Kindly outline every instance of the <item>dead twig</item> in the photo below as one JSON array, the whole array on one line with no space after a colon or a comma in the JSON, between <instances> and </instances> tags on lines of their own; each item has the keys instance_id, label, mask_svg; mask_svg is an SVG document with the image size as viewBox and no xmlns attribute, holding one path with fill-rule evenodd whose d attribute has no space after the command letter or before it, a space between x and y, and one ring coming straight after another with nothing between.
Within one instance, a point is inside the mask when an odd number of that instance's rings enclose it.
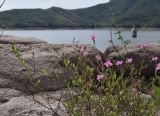
<instances>
[{"instance_id":1,"label":"dead twig","mask_svg":"<svg viewBox=\"0 0 160 116\"><path fill-rule=\"evenodd\" d=\"M2 5L1 3L0 8L3 6L6 1L7 0L3 0Z\"/></svg>"}]
</instances>

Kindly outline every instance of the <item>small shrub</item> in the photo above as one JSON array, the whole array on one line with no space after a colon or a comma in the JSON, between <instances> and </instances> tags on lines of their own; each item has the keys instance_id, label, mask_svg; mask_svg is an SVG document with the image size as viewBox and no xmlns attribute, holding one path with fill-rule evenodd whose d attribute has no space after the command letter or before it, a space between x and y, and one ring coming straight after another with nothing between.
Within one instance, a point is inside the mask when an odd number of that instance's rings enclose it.
<instances>
[{"instance_id":1,"label":"small shrub","mask_svg":"<svg viewBox=\"0 0 160 116\"><path fill-rule=\"evenodd\" d=\"M64 61L66 68L70 71L71 75L71 79L68 85L68 93L69 99L65 103L66 107L69 111L69 115L80 116L88 115L93 116L116 116L120 115L135 116L147 116L156 115L160 107L156 104L157 97L153 97L147 98L145 94L143 94L143 84L140 82L145 80L141 72L144 67L144 60L142 60L140 64L141 64L139 68L135 68L134 63L134 58L126 58L121 55L119 60L115 60L107 59L103 62L102 57L97 54L94 61L88 59L86 49L81 50L80 48L79 57L77 63L72 63L67 57ZM148 89L154 89L154 83L158 76L157 73L160 69L159 68L160 64L156 64L155 73L155 77L152 77L151 81L149 84ZM145 55L145 49L149 46L146 44L142 44L140 47L144 50ZM126 51L127 51L126 43L120 35L120 39L125 47ZM72 94L71 88L77 88L76 95ZM152 62L157 61L158 57L153 57ZM95 36L92 36L93 42L95 46ZM158 91L156 87L156 92ZM95 62L96 59L96 64Z\"/></svg>"}]
</instances>

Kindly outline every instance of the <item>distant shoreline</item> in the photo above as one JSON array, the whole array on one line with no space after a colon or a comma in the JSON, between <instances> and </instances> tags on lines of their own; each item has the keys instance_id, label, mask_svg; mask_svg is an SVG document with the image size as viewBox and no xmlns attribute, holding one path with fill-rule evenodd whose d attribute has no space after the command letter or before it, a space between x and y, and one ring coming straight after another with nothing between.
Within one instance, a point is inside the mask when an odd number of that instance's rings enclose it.
<instances>
[{"instance_id":1,"label":"distant shoreline","mask_svg":"<svg viewBox=\"0 0 160 116\"><path fill-rule=\"evenodd\" d=\"M105 28L20 28L6 29L0 29L0 31L13 31L13 30L17 31L30 30L34 30L32 31L37 30L108 30L111 28L107 27ZM137 28L137 30L142 31L160 31L160 28L152 28L148 27L150 28ZM117 28L113 27L110 29L115 30L130 30L133 28L127 28L121 27Z\"/></svg>"}]
</instances>

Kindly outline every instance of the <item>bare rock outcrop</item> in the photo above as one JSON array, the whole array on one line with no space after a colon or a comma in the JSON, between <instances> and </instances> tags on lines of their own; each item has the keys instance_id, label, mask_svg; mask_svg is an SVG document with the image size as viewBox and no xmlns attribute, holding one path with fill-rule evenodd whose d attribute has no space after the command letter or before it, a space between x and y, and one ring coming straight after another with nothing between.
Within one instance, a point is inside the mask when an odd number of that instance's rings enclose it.
<instances>
[{"instance_id":1,"label":"bare rock outcrop","mask_svg":"<svg viewBox=\"0 0 160 116\"><path fill-rule=\"evenodd\" d=\"M116 46L116 50L117 49L119 54L124 56L126 58L133 58L133 63L135 66L135 67L139 68L141 64L141 63L144 59L144 65L148 65L142 70L142 75L145 76L150 77L155 75L155 71L156 63L159 63L160 61L160 42L156 42L158 43L149 43L147 47L145 48L140 47L140 45L135 44L131 44L127 45L127 52L124 47L120 46ZM119 59L119 57L117 53L115 51L113 47L110 47L106 49L105 54L106 57L111 57L111 59ZM158 60L155 62L152 61L152 57L158 57ZM122 60L124 60L123 58Z\"/></svg>"},{"instance_id":2,"label":"bare rock outcrop","mask_svg":"<svg viewBox=\"0 0 160 116\"><path fill-rule=\"evenodd\" d=\"M58 101L61 97L63 91L66 86L66 82L70 79L70 75L68 73L66 69L62 64L64 58L68 58L75 61L77 57L77 53L75 49L75 45L68 44L50 44L40 40L32 38L24 38L12 36L4 36L0 38L0 116L66 116L67 114L65 107L63 105L62 101ZM27 69L21 64L16 56L12 51L13 43L19 51L21 57L24 59L27 65ZM94 58L96 54L100 53L95 47L88 45L80 45L87 47L89 52L88 56ZM35 85L33 85L32 80L40 80L37 93L34 93L34 99L33 98L33 94ZM46 99L48 95L53 98L48 102ZM43 104L40 104L34 100L35 99ZM45 106L53 109L51 110L43 106ZM32 76L31 74L27 71L32 71Z\"/></svg>"},{"instance_id":3,"label":"bare rock outcrop","mask_svg":"<svg viewBox=\"0 0 160 116\"><path fill-rule=\"evenodd\" d=\"M14 37L10 36L5 36L1 38L4 41L0 40L0 65L0 87L7 88L13 88L17 90L20 90L28 92L32 91L33 88L30 88L33 86L31 81L30 83L28 80L28 71L21 65L20 64L18 60L12 52L11 48L13 43L15 44L21 55L21 56L26 62L28 66L33 72L33 76L34 80L40 80L40 86L39 90L44 91L54 91L65 87L67 80L70 78L66 70L60 63L63 62L64 57L71 58L73 61L77 56L75 49L75 45L68 44L49 44L40 40L30 39L32 40L26 38L25 42L22 38L18 37ZM96 48L89 45L82 45L87 47L89 51L89 56L94 57L96 53L100 53ZM52 72L52 76L48 75L43 75L42 73L43 71Z\"/></svg>"},{"instance_id":4,"label":"bare rock outcrop","mask_svg":"<svg viewBox=\"0 0 160 116\"><path fill-rule=\"evenodd\" d=\"M0 116L66 116L67 114L66 110L61 101L57 100L61 97L63 91L64 94L65 92L65 90L58 91L54 92L46 93L48 92L41 93L34 95L34 100L32 95L29 95L21 94L21 92L12 89L6 88L4 89L0 89ZM47 100L44 98L48 96L52 96L52 99Z\"/></svg>"},{"instance_id":5,"label":"bare rock outcrop","mask_svg":"<svg viewBox=\"0 0 160 116\"><path fill-rule=\"evenodd\" d=\"M42 43L46 43L48 42L42 41L42 40L31 37L21 37L6 35L5 35L1 37L0 40L0 44L35 44Z\"/></svg>"}]
</instances>

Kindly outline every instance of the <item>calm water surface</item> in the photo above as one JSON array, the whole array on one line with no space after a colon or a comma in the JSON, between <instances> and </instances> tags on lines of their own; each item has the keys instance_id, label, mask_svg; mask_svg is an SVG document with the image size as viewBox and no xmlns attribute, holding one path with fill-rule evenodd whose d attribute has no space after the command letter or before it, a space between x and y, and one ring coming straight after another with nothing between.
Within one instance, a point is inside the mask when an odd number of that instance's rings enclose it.
<instances>
[{"instance_id":1,"label":"calm water surface","mask_svg":"<svg viewBox=\"0 0 160 116\"><path fill-rule=\"evenodd\" d=\"M72 43L74 37L75 39L81 43L90 44L92 44L90 37L92 34L96 34L96 46L99 50L103 51L107 48L106 47L110 46L110 43L108 42L110 39L110 31L107 29L99 29L95 30L6 30L4 31L4 35L11 35L25 37L34 37L40 39L41 39L50 43L55 43L57 44L62 43L67 44ZM135 39L134 39L130 36L132 35L131 30L121 30L122 32L123 38L127 40L130 40L135 43L144 43L156 42L160 40L160 30L156 30L152 31L148 30L149 31L138 31L138 37ZM115 44L120 44L120 42L121 41L117 40L117 35L114 34L114 33L118 31L118 29L115 29L112 31L113 33L113 37Z\"/></svg>"}]
</instances>

